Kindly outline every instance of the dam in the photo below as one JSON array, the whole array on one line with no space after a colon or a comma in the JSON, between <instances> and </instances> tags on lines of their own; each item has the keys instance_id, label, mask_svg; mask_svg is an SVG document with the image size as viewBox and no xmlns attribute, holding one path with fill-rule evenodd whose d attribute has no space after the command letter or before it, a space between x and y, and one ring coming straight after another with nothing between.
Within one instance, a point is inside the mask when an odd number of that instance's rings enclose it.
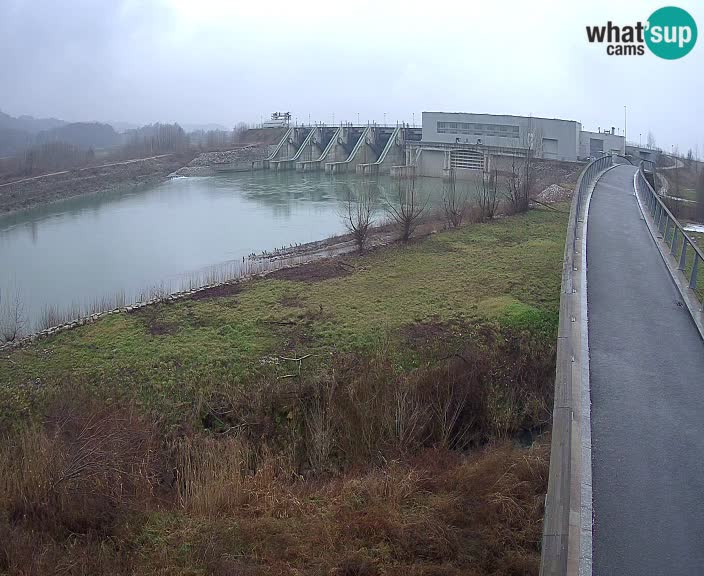
<instances>
[{"instance_id":1,"label":"dam","mask_svg":"<svg viewBox=\"0 0 704 576\"><path fill-rule=\"evenodd\" d=\"M584 130L580 122L555 118L448 112L422 112L422 127L402 123L390 125L372 123L364 124L342 123L338 125L319 123L303 125L289 123L290 115L278 123L266 123L256 130L278 130L275 142L269 142L258 159L219 167L221 171L260 170L310 172L319 172L329 175L351 174L365 176L389 175L393 178L416 176L447 179L451 172L456 180L473 180L477 172L510 171L512 162L529 154L536 158L564 162L587 161L604 154L626 154L625 139L614 127L592 131ZM644 151L631 152L644 158Z\"/></svg>"},{"instance_id":2,"label":"dam","mask_svg":"<svg viewBox=\"0 0 704 576\"><path fill-rule=\"evenodd\" d=\"M268 156L259 162L254 162L251 168L278 171L294 170L300 172L323 172L327 174L352 174L371 175L392 174L394 167L406 164L408 147L421 141L422 130L404 125L388 126L374 124L362 125L344 124L337 126L319 124L311 126L300 126L288 127L280 141L275 145Z\"/></svg>"}]
</instances>

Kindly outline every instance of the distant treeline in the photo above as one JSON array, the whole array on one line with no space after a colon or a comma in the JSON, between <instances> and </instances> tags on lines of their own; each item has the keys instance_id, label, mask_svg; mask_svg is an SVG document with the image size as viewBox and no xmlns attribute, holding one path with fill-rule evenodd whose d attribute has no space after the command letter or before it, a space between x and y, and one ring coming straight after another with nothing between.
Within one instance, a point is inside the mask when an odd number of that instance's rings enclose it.
<instances>
[{"instance_id":1,"label":"distant treeline","mask_svg":"<svg viewBox=\"0 0 704 576\"><path fill-rule=\"evenodd\" d=\"M112 126L95 122L91 123L82 122L76 123L68 123L34 132L17 128L26 124L8 121L6 116L0 118L0 157L17 156L34 147L38 147L48 143L60 142L84 149L98 149L115 147L123 143L122 136L115 131Z\"/></svg>"},{"instance_id":2,"label":"distant treeline","mask_svg":"<svg viewBox=\"0 0 704 576\"><path fill-rule=\"evenodd\" d=\"M106 163L173 153L180 154L194 151L224 149L236 144L248 127L245 123L240 123L231 131L220 130L196 131L187 134L179 124L152 124L118 134L109 124L93 123L71 123L33 132L16 129L19 120L0 113L0 180L37 175L55 171L67 170L99 163ZM25 118L23 126L32 125ZM35 120L35 122L60 122L52 120L46 121Z\"/></svg>"}]
</instances>

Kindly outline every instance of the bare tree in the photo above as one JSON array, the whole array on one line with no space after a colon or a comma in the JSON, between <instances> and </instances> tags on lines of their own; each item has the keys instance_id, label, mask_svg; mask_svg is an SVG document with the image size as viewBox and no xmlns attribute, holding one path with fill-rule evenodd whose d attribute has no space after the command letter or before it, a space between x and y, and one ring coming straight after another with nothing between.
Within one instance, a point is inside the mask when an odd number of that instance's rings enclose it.
<instances>
[{"instance_id":1,"label":"bare tree","mask_svg":"<svg viewBox=\"0 0 704 576\"><path fill-rule=\"evenodd\" d=\"M455 228L460 226L465 216L468 206L468 196L466 187L463 191L457 191L456 174L455 168L450 168L448 176L444 184L443 197L443 207L445 216L448 226Z\"/></svg>"},{"instance_id":2,"label":"bare tree","mask_svg":"<svg viewBox=\"0 0 704 576\"><path fill-rule=\"evenodd\" d=\"M704 223L704 171L701 171L697 179L696 189L697 209L697 215L700 222Z\"/></svg>"},{"instance_id":3,"label":"bare tree","mask_svg":"<svg viewBox=\"0 0 704 576\"><path fill-rule=\"evenodd\" d=\"M249 129L249 125L244 122L239 122L234 126L232 134L232 143L235 144L239 142L246 131L247 132Z\"/></svg>"},{"instance_id":4,"label":"bare tree","mask_svg":"<svg viewBox=\"0 0 704 576\"><path fill-rule=\"evenodd\" d=\"M510 174L506 177L505 188L505 196L513 213L528 212L530 196L535 187L537 178L536 174L537 158L541 155L542 145L542 134L539 128L534 128L532 117L522 139L521 156L513 155Z\"/></svg>"},{"instance_id":5,"label":"bare tree","mask_svg":"<svg viewBox=\"0 0 704 576\"><path fill-rule=\"evenodd\" d=\"M22 337L26 322L24 311L24 307L20 295L16 292L14 298L9 300L0 293L0 342L12 342Z\"/></svg>"},{"instance_id":6,"label":"bare tree","mask_svg":"<svg viewBox=\"0 0 704 576\"><path fill-rule=\"evenodd\" d=\"M647 138L647 148L651 149L655 149L656 145L656 140L654 134L650 131L648 131Z\"/></svg>"},{"instance_id":7,"label":"bare tree","mask_svg":"<svg viewBox=\"0 0 704 576\"><path fill-rule=\"evenodd\" d=\"M392 220L398 228L400 233L400 238L403 242L407 242L413 234L417 225L427 206L428 202L427 196L424 200L419 198L419 194L416 190L416 176L414 175L407 178L399 178L396 193L392 199L386 198L386 210Z\"/></svg>"},{"instance_id":8,"label":"bare tree","mask_svg":"<svg viewBox=\"0 0 704 576\"><path fill-rule=\"evenodd\" d=\"M344 207L341 213L341 217L346 228L353 237L356 245L361 254L364 250L373 221L373 217L375 202L375 196L373 193L371 183L367 183L353 191L350 187L345 198Z\"/></svg>"},{"instance_id":9,"label":"bare tree","mask_svg":"<svg viewBox=\"0 0 704 576\"><path fill-rule=\"evenodd\" d=\"M677 158L674 158L675 164L674 168L671 170L673 183L673 191L668 195L673 196L680 197L681 188L680 185L680 165Z\"/></svg>"},{"instance_id":10,"label":"bare tree","mask_svg":"<svg viewBox=\"0 0 704 576\"><path fill-rule=\"evenodd\" d=\"M498 173L495 168L493 172L482 173L481 177L475 184L477 200L480 210L481 221L493 220L497 210L499 201L498 192Z\"/></svg>"},{"instance_id":11,"label":"bare tree","mask_svg":"<svg viewBox=\"0 0 704 576\"><path fill-rule=\"evenodd\" d=\"M515 156L512 160L510 173L505 177L505 190L504 194L512 213L519 213L528 211L529 201L527 192L528 188L525 184L522 166L522 162Z\"/></svg>"}]
</instances>

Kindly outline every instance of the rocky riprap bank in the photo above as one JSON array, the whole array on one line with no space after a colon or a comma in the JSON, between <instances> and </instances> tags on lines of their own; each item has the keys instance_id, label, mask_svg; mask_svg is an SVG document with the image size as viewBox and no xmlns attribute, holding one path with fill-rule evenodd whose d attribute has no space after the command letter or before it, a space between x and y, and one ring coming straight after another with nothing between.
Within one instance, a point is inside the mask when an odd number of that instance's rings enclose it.
<instances>
[{"instance_id":1,"label":"rocky riprap bank","mask_svg":"<svg viewBox=\"0 0 704 576\"><path fill-rule=\"evenodd\" d=\"M172 176L210 176L223 171L244 171L253 169L253 164L266 158L269 154L269 145L250 145L226 151L202 152L187 165L173 173Z\"/></svg>"}]
</instances>

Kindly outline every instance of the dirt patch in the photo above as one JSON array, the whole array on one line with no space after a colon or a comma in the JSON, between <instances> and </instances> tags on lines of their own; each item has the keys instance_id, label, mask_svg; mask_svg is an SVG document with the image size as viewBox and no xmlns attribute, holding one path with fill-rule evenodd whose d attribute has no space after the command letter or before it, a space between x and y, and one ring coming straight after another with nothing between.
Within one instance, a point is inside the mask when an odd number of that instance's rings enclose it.
<instances>
[{"instance_id":1,"label":"dirt patch","mask_svg":"<svg viewBox=\"0 0 704 576\"><path fill-rule=\"evenodd\" d=\"M434 345L439 341L445 341L452 333L452 329L449 324L435 320L424 322L419 322L404 326L400 329L401 335L413 348L420 348Z\"/></svg>"},{"instance_id":2,"label":"dirt patch","mask_svg":"<svg viewBox=\"0 0 704 576\"><path fill-rule=\"evenodd\" d=\"M225 284L197 292L190 296L190 300L202 300L230 296L238 294L242 291L241 283L233 283L229 284Z\"/></svg>"},{"instance_id":3,"label":"dirt patch","mask_svg":"<svg viewBox=\"0 0 704 576\"><path fill-rule=\"evenodd\" d=\"M303 300L299 295L295 294L286 294L280 298L279 303L281 306L291 308L302 308L306 305Z\"/></svg>"},{"instance_id":4,"label":"dirt patch","mask_svg":"<svg viewBox=\"0 0 704 576\"><path fill-rule=\"evenodd\" d=\"M281 270L271 273L270 277L284 280L306 282L316 282L351 275L354 269L351 265L341 260L331 259L327 259Z\"/></svg>"},{"instance_id":5,"label":"dirt patch","mask_svg":"<svg viewBox=\"0 0 704 576\"><path fill-rule=\"evenodd\" d=\"M171 335L176 333L179 329L178 325L172 322L165 320L160 314L160 306L156 306L152 307L148 306L131 312L143 322L145 329L150 335L157 336Z\"/></svg>"},{"instance_id":6,"label":"dirt patch","mask_svg":"<svg viewBox=\"0 0 704 576\"><path fill-rule=\"evenodd\" d=\"M147 328L148 332L152 335L170 335L175 334L178 330L178 326L170 323L158 320L156 320L151 322L147 323Z\"/></svg>"},{"instance_id":7,"label":"dirt patch","mask_svg":"<svg viewBox=\"0 0 704 576\"><path fill-rule=\"evenodd\" d=\"M307 324L293 326L281 327L280 333L285 337L285 343L281 351L287 356L297 356L307 354L314 344L314 338L312 334L312 327Z\"/></svg>"},{"instance_id":8,"label":"dirt patch","mask_svg":"<svg viewBox=\"0 0 704 576\"><path fill-rule=\"evenodd\" d=\"M441 321L437 316L426 321L409 324L401 327L399 331L401 337L411 349L418 351L439 351L448 352L454 343L458 343L472 332L472 326L467 321L457 320Z\"/></svg>"}]
</instances>

